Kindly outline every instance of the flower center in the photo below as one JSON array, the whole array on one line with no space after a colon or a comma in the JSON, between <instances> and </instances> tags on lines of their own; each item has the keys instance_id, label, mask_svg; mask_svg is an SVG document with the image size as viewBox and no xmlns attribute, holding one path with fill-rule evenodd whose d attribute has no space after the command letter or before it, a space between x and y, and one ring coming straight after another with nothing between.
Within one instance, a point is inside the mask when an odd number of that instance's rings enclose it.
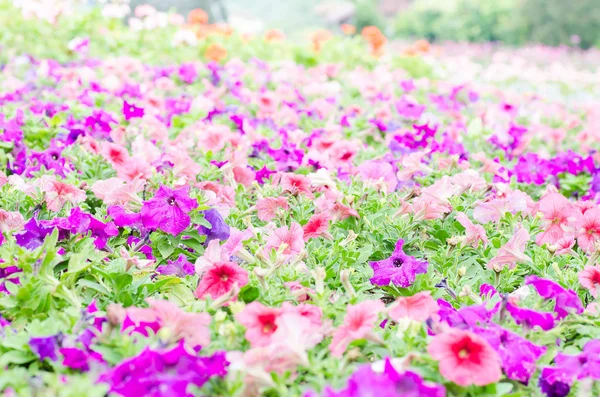
<instances>
[{"instance_id":1,"label":"flower center","mask_svg":"<svg viewBox=\"0 0 600 397\"><path fill-rule=\"evenodd\" d=\"M404 261L400 258L395 258L392 263L393 263L394 266L399 268L400 267L403 265Z\"/></svg>"},{"instance_id":2,"label":"flower center","mask_svg":"<svg viewBox=\"0 0 600 397\"><path fill-rule=\"evenodd\" d=\"M173 206L176 205L176 202L174 198L172 197L170 197L167 201L169 205Z\"/></svg>"},{"instance_id":3,"label":"flower center","mask_svg":"<svg viewBox=\"0 0 600 397\"><path fill-rule=\"evenodd\" d=\"M469 352L468 349L464 348L458 352L459 359L460 358L467 358L469 356Z\"/></svg>"}]
</instances>

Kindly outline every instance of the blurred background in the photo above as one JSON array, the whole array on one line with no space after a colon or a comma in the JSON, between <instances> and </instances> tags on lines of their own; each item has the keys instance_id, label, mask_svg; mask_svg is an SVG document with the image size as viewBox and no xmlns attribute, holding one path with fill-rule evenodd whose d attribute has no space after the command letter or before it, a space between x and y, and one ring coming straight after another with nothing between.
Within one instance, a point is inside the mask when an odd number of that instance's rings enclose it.
<instances>
[{"instance_id":1,"label":"blurred background","mask_svg":"<svg viewBox=\"0 0 600 397\"><path fill-rule=\"evenodd\" d=\"M432 42L450 41L473 42L499 42L509 45L522 45L530 43L538 43L555 46L578 46L582 48L600 47L600 0L279 0L131 0L131 8L144 3L152 4L161 11L174 10L186 15L188 11L199 7L207 10L213 22L227 21L238 26L244 26L250 33L267 28L278 28L293 37L318 27L334 29L343 23L354 24L359 32L365 26L377 26L390 38L400 40L424 38Z\"/></svg>"}]
</instances>

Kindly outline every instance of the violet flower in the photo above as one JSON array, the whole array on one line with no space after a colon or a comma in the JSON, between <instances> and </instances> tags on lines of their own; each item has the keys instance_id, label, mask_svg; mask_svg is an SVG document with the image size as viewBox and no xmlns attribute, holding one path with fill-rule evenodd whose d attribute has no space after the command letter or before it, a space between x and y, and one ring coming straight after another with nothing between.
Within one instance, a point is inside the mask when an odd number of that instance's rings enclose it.
<instances>
[{"instance_id":1,"label":"violet flower","mask_svg":"<svg viewBox=\"0 0 600 397\"><path fill-rule=\"evenodd\" d=\"M17 244L28 249L29 250L33 250L43 245L45 239L48 235L52 233L54 227L49 227L42 225L37 219L34 215L24 226L24 230L14 235L16 239Z\"/></svg>"},{"instance_id":2,"label":"violet flower","mask_svg":"<svg viewBox=\"0 0 600 397\"><path fill-rule=\"evenodd\" d=\"M211 225L210 229L201 225L199 228L199 233L206 236L205 244L207 244L213 240L227 240L230 235L230 228L224 220L218 211L214 209L204 210L203 213L205 218Z\"/></svg>"},{"instance_id":3,"label":"violet flower","mask_svg":"<svg viewBox=\"0 0 600 397\"><path fill-rule=\"evenodd\" d=\"M425 261L420 261L415 258L404 253L402 248L404 243L404 239L399 239L396 244L395 250L389 258L378 261L370 262L370 265L374 271L374 275L370 280L372 284L379 286L387 286L391 284L405 288L413 284L417 274L423 274L427 272L428 263Z\"/></svg>"},{"instance_id":4,"label":"violet flower","mask_svg":"<svg viewBox=\"0 0 600 397\"><path fill-rule=\"evenodd\" d=\"M560 320L567 316L570 312L574 312L578 314L582 313L584 309L579 298L575 292L571 290L567 290L555 282L550 280L540 278L534 275L532 275L525 278L525 285L531 285L535 288L539 295L545 299L555 299L555 305L554 310L557 315L557 319Z\"/></svg>"},{"instance_id":5,"label":"violet flower","mask_svg":"<svg viewBox=\"0 0 600 397\"><path fill-rule=\"evenodd\" d=\"M197 200L189 197L189 185L177 190L171 189L163 185L161 185L155 196L150 200L144 202L140 212L144 226L151 229L158 229L166 233L176 236L185 230L191 224L191 219L187 214L198 206Z\"/></svg>"},{"instance_id":6,"label":"violet flower","mask_svg":"<svg viewBox=\"0 0 600 397\"><path fill-rule=\"evenodd\" d=\"M30 348L35 355L42 361L48 357L51 361L58 361L57 350L58 346L62 339L62 335L60 334L44 337L34 337L30 338L29 343Z\"/></svg>"},{"instance_id":7,"label":"violet flower","mask_svg":"<svg viewBox=\"0 0 600 397\"><path fill-rule=\"evenodd\" d=\"M157 273L163 275L174 275L180 277L184 277L188 275L192 275L195 273L194 264L190 263L184 255L181 253L176 261L167 260L167 265L162 265L157 267L156 270Z\"/></svg>"}]
</instances>

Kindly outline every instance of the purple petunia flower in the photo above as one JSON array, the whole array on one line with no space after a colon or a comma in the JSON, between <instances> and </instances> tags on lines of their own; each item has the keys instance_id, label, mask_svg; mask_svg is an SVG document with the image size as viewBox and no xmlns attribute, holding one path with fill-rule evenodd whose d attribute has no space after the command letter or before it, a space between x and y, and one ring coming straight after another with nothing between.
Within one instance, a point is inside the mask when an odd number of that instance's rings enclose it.
<instances>
[{"instance_id":1,"label":"purple petunia flower","mask_svg":"<svg viewBox=\"0 0 600 397\"><path fill-rule=\"evenodd\" d=\"M110 385L110 392L124 397L151 396L186 396L191 395L188 390L190 386L202 387L211 377L222 377L226 375L228 363L225 358L225 352L218 352L210 357L200 357L189 353L181 342L171 350L165 351L157 351L147 348L135 357L125 360L115 367L109 370L100 376L99 381Z\"/></svg>"},{"instance_id":2,"label":"purple petunia flower","mask_svg":"<svg viewBox=\"0 0 600 397\"><path fill-rule=\"evenodd\" d=\"M40 221L39 223L37 219L34 215L24 226L24 230L14 235L16 239L17 244L26 248L30 250L33 250L43 245L45 239L48 235L52 233L53 227L44 226Z\"/></svg>"},{"instance_id":3,"label":"purple petunia flower","mask_svg":"<svg viewBox=\"0 0 600 397\"><path fill-rule=\"evenodd\" d=\"M129 120L133 118L140 118L144 116L144 108L138 107L133 104L129 103L126 101L123 102L122 112L125 118L125 120Z\"/></svg>"},{"instance_id":4,"label":"purple petunia flower","mask_svg":"<svg viewBox=\"0 0 600 397\"><path fill-rule=\"evenodd\" d=\"M74 347L68 347L64 348L60 348L59 352L64 356L62 364L67 367L85 372L90 369L90 363L95 362L99 363L103 362L101 355L95 352L91 351L87 351Z\"/></svg>"},{"instance_id":5,"label":"purple petunia flower","mask_svg":"<svg viewBox=\"0 0 600 397\"><path fill-rule=\"evenodd\" d=\"M216 239L219 240L227 240L230 235L230 228L224 220L218 211L214 209L204 210L203 213L205 218L211 225L210 229L204 226L199 226L199 233L206 236L205 244L207 244L211 241Z\"/></svg>"},{"instance_id":6,"label":"purple petunia flower","mask_svg":"<svg viewBox=\"0 0 600 397\"><path fill-rule=\"evenodd\" d=\"M277 172L269 169L265 166L262 167L264 168L262 168L256 172L255 179L258 183L262 185L263 184L269 179L271 175L276 173Z\"/></svg>"},{"instance_id":7,"label":"purple petunia flower","mask_svg":"<svg viewBox=\"0 0 600 397\"><path fill-rule=\"evenodd\" d=\"M194 275L195 271L194 265L188 261L184 254L180 254L176 261L167 260L167 265L161 265L156 268L156 272L162 275L175 275L179 277L184 277L188 275Z\"/></svg>"},{"instance_id":8,"label":"purple petunia flower","mask_svg":"<svg viewBox=\"0 0 600 397\"><path fill-rule=\"evenodd\" d=\"M419 120L426 107L425 105L420 105L408 100L403 96L395 105L397 112L402 116L406 118Z\"/></svg>"},{"instance_id":9,"label":"purple petunia flower","mask_svg":"<svg viewBox=\"0 0 600 397\"><path fill-rule=\"evenodd\" d=\"M567 316L570 312L574 312L578 314L582 313L584 309L579 298L575 292L571 290L567 290L555 282L550 280L540 278L534 275L532 275L525 278L525 284L533 286L541 297L545 299L555 299L555 305L554 310L557 315L557 319L560 320Z\"/></svg>"},{"instance_id":10,"label":"purple petunia flower","mask_svg":"<svg viewBox=\"0 0 600 397\"><path fill-rule=\"evenodd\" d=\"M521 324L529 328L537 326L546 331L554 328L554 317L551 313L539 312L525 308L521 308L507 301L506 308L517 324Z\"/></svg>"},{"instance_id":11,"label":"purple petunia flower","mask_svg":"<svg viewBox=\"0 0 600 397\"><path fill-rule=\"evenodd\" d=\"M539 385L542 392L547 397L565 397L569 394L570 390L570 385L562 382L556 382L552 384L548 383L544 378L540 377L539 381Z\"/></svg>"},{"instance_id":12,"label":"purple petunia flower","mask_svg":"<svg viewBox=\"0 0 600 397\"><path fill-rule=\"evenodd\" d=\"M442 397L446 395L445 388L441 385L433 383L427 383L416 373L409 371L399 373L393 366L388 357L385 361L383 373L375 372L370 365L361 366L349 379L345 388L337 392L328 387L323 394L323 397L360 397L367 396L390 397Z\"/></svg>"},{"instance_id":13,"label":"purple petunia flower","mask_svg":"<svg viewBox=\"0 0 600 397\"><path fill-rule=\"evenodd\" d=\"M34 337L30 338L29 343L30 348L39 359L41 361L48 358L52 361L58 361L57 350L58 346L62 338L62 334L57 334L52 336L42 337Z\"/></svg>"},{"instance_id":14,"label":"purple petunia flower","mask_svg":"<svg viewBox=\"0 0 600 397\"><path fill-rule=\"evenodd\" d=\"M404 243L404 239L399 239L396 244L395 250L389 258L380 261L370 262L370 265L374 271L374 275L370 280L372 284L380 286L387 286L391 283L396 286L405 288L411 285L415 280L416 274L423 274L427 272L428 263L425 261L420 261L415 258L404 253L402 248Z\"/></svg>"},{"instance_id":15,"label":"purple petunia flower","mask_svg":"<svg viewBox=\"0 0 600 397\"><path fill-rule=\"evenodd\" d=\"M189 185L177 190L170 189L162 184L155 196L150 200L144 202L140 212L144 226L150 229L158 229L166 233L176 236L185 230L191 224L191 219L187 214L198 206L197 200L189 197Z\"/></svg>"},{"instance_id":16,"label":"purple petunia flower","mask_svg":"<svg viewBox=\"0 0 600 397\"><path fill-rule=\"evenodd\" d=\"M554 367L545 367L542 371L540 379L540 385L547 396L551 396L555 395L562 396L566 395L561 393L568 390L567 386L572 385L575 380L580 380L590 378L597 381L600 380L600 340L591 340L585 344L581 353L577 355L571 355L562 353L558 353L554 360Z\"/></svg>"}]
</instances>

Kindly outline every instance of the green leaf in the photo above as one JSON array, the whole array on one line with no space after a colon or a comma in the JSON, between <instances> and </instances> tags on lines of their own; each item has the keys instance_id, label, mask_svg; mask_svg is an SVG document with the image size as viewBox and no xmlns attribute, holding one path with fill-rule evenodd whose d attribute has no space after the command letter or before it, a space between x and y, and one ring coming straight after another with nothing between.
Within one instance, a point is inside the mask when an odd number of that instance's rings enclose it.
<instances>
[{"instance_id":1,"label":"green leaf","mask_svg":"<svg viewBox=\"0 0 600 397\"><path fill-rule=\"evenodd\" d=\"M10 364L20 365L31 362L36 359L33 353L20 350L12 350L4 353L0 356L0 367L4 368L5 367Z\"/></svg>"},{"instance_id":2,"label":"green leaf","mask_svg":"<svg viewBox=\"0 0 600 397\"><path fill-rule=\"evenodd\" d=\"M249 303L255 301L260 296L260 292L259 289L253 286L249 286L247 285L240 290L239 296L242 301L246 303Z\"/></svg>"},{"instance_id":3,"label":"green leaf","mask_svg":"<svg viewBox=\"0 0 600 397\"><path fill-rule=\"evenodd\" d=\"M158 249L162 257L162 258L166 259L170 257L173 252L174 252L175 248L167 239L165 239L160 241L157 245L157 249Z\"/></svg>"}]
</instances>

